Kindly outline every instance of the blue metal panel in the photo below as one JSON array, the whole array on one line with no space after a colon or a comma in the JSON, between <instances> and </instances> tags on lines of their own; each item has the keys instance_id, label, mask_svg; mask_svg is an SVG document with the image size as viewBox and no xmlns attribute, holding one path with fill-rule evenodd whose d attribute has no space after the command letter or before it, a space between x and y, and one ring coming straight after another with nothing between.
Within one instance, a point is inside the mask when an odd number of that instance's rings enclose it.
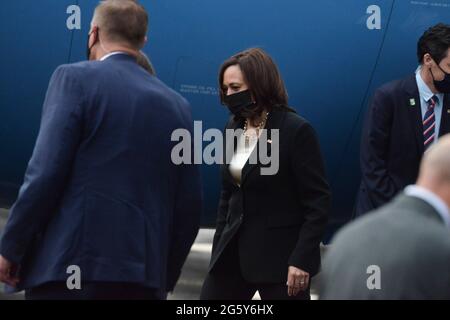
<instances>
[{"instance_id":1,"label":"blue metal panel","mask_svg":"<svg viewBox=\"0 0 450 320\"><path fill-rule=\"evenodd\" d=\"M66 27L66 9L74 1L66 0L43 0L36 2L20 0L2 2L0 10L0 37L2 45L0 52L0 195L0 201L3 206L11 205L22 182L25 169L33 148L39 126L42 105L50 76L57 66L68 61L68 56L70 51L71 33Z\"/></svg>"},{"instance_id":2,"label":"blue metal panel","mask_svg":"<svg viewBox=\"0 0 450 320\"><path fill-rule=\"evenodd\" d=\"M203 121L204 128L223 128L227 115L214 93L217 88L217 72L221 63L232 54L249 47L260 46L269 52L278 64L287 86L290 97L290 104L312 123L319 133L330 179L334 192L342 187L347 188L346 182L335 178L340 160L365 96L381 45L393 1L339 1L327 0L304 2L286 0L280 1L266 0L258 1L257 8L254 1L229 1L221 7L215 2L200 0L190 1L188 6L182 0L167 1L148 1L148 7L151 17L149 41L146 51L151 57L160 77L167 83L186 96L193 106L195 119ZM203 166L205 183L207 223L213 223L218 199L219 180L217 168ZM381 30L369 30L366 25L368 16L367 9L371 4L377 4L383 12ZM352 207L347 205L344 211L334 207L332 217L332 223L341 223L350 217ZM353 202L353 197L345 202Z\"/></svg>"},{"instance_id":3,"label":"blue metal panel","mask_svg":"<svg viewBox=\"0 0 450 320\"><path fill-rule=\"evenodd\" d=\"M359 182L359 145L362 117L374 89L382 83L412 73L416 67L415 48L418 38L426 28L438 22L450 20L450 0L436 0L432 2L383 0L326 0L306 1L284 0L230 0L225 2L206 0L173 0L155 1L142 1L150 15L149 41L144 50L150 56L160 78L187 98L193 106L194 119L203 121L203 129L214 128L222 129L228 116L224 107L219 104L217 93L217 74L220 64L231 55L248 47L259 46L268 51L277 63L285 80L290 96L290 104L314 125L319 135L333 191L333 206L330 233L350 219ZM85 59L87 35L96 1L86 0L73 1L47 0L36 2L16 0L3 3L0 13L0 31L2 40L0 86L0 204L7 207L13 202L36 138L41 108L49 78L56 66L67 61L73 62ZM204 220L205 225L214 225L220 184L218 167L203 165L202 170L205 187L206 210ZM82 11L81 30L69 31L66 27L66 8L71 4L79 4ZM366 12L371 5L377 5L381 11L381 29L370 30L366 24L371 14Z\"/></svg>"}]
</instances>

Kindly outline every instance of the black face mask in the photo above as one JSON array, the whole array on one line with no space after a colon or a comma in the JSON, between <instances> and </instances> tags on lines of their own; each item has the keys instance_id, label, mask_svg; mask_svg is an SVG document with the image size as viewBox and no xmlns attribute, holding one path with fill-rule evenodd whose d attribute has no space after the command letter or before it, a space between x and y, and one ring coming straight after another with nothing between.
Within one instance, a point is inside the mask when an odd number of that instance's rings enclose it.
<instances>
[{"instance_id":1,"label":"black face mask","mask_svg":"<svg viewBox=\"0 0 450 320\"><path fill-rule=\"evenodd\" d=\"M450 94L450 74L447 73L438 65L439 68L445 75L444 79L439 81L437 79L436 81L430 67L430 72L431 72L435 88L441 93L446 94Z\"/></svg>"},{"instance_id":2,"label":"black face mask","mask_svg":"<svg viewBox=\"0 0 450 320\"><path fill-rule=\"evenodd\" d=\"M249 107L254 107L255 103L252 98L250 90L246 90L233 94L224 96L223 103L227 106L231 113L232 113L236 116L241 117L248 111Z\"/></svg>"},{"instance_id":3,"label":"black face mask","mask_svg":"<svg viewBox=\"0 0 450 320\"><path fill-rule=\"evenodd\" d=\"M91 47L89 45L90 38L90 34L88 34L87 41L87 51L86 53L88 62L90 59L91 51Z\"/></svg>"},{"instance_id":4,"label":"black face mask","mask_svg":"<svg viewBox=\"0 0 450 320\"><path fill-rule=\"evenodd\" d=\"M91 47L90 48L89 43L90 37L93 32L92 30L92 32L88 34L87 43L87 51L86 53L88 62L90 59L91 53L91 49L95 44L95 43L97 40L94 43Z\"/></svg>"}]
</instances>

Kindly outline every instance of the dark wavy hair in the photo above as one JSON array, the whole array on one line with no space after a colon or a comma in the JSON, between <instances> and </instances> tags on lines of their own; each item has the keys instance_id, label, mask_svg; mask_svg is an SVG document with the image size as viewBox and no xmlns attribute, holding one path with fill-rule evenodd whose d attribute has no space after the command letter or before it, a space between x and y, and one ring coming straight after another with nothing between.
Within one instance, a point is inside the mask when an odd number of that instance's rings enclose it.
<instances>
[{"instance_id":1,"label":"dark wavy hair","mask_svg":"<svg viewBox=\"0 0 450 320\"><path fill-rule=\"evenodd\" d=\"M422 64L424 56L428 52L438 65L447 55L448 51L450 47L450 25L440 23L425 31L421 37L418 42L417 54L419 63Z\"/></svg>"},{"instance_id":2,"label":"dark wavy hair","mask_svg":"<svg viewBox=\"0 0 450 320\"><path fill-rule=\"evenodd\" d=\"M242 114L242 118L248 118L253 121L259 117L265 109L270 113L275 107L287 111L294 112L296 111L288 106L288 94L278 68L269 55L263 50L259 48L251 48L234 55L225 61L220 68L219 77L220 98L223 105L226 94L223 88L224 72L231 66L238 65L242 71L244 79L256 103L253 108L249 108L246 112Z\"/></svg>"}]
</instances>

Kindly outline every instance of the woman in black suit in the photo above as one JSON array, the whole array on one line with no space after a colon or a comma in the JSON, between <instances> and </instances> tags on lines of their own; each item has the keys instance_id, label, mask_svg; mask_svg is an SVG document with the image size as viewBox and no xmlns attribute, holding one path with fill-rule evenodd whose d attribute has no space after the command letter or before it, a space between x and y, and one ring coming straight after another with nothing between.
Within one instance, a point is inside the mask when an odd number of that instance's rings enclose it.
<instances>
[{"instance_id":1,"label":"woman in black suit","mask_svg":"<svg viewBox=\"0 0 450 320\"><path fill-rule=\"evenodd\" d=\"M202 288L201 299L251 299L257 289L262 299L310 299L310 278L316 274L320 267L320 244L327 224L330 201L330 193L317 137L311 125L287 106L287 93L277 67L269 56L261 49L253 48L233 56L222 65L219 76L222 103L228 107L233 115L225 128L237 132L236 137L225 141L225 159L229 160L222 167L222 187L212 254L209 271ZM264 175L262 169L269 167L261 158L259 150L267 149L272 160L277 159L276 174Z\"/></svg>"}]
</instances>

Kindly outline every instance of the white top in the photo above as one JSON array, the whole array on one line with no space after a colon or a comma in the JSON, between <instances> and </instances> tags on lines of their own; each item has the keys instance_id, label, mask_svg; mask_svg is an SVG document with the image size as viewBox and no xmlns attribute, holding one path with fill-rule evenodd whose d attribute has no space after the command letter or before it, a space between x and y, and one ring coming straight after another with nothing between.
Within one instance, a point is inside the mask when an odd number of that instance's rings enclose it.
<instances>
[{"instance_id":1,"label":"white top","mask_svg":"<svg viewBox=\"0 0 450 320\"><path fill-rule=\"evenodd\" d=\"M127 53L119 51L114 51L116 52L112 52L108 54L107 54L100 59L100 61L103 61L107 59L112 56L120 54L126 55L130 55Z\"/></svg>"},{"instance_id":2,"label":"white top","mask_svg":"<svg viewBox=\"0 0 450 320\"><path fill-rule=\"evenodd\" d=\"M443 200L432 192L422 187L416 185L413 185L406 187L405 192L406 195L414 197L421 199L426 202L434 208L439 214L441 216L447 227L450 227L450 213L449 209Z\"/></svg>"},{"instance_id":3,"label":"white top","mask_svg":"<svg viewBox=\"0 0 450 320\"><path fill-rule=\"evenodd\" d=\"M248 129L247 134L249 137L249 143L247 149L245 146L245 136L243 133L238 139L236 150L230 163L229 170L236 183L240 186L242 175L242 170L249 158L251 154L255 148L258 141L258 137L256 135L256 129Z\"/></svg>"}]
</instances>

